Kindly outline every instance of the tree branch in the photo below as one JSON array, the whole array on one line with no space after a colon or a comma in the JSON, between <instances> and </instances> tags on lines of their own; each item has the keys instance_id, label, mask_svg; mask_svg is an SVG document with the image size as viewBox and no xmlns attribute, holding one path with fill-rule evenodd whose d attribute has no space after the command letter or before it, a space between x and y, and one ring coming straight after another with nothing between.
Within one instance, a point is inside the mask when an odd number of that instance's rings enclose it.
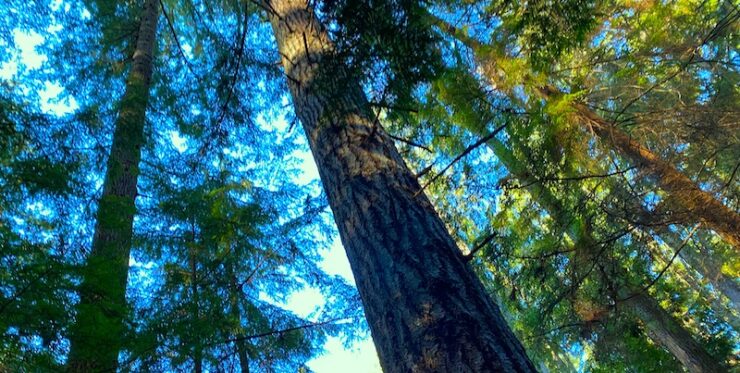
<instances>
[{"instance_id":1,"label":"tree branch","mask_svg":"<svg viewBox=\"0 0 740 373\"><path fill-rule=\"evenodd\" d=\"M428 152L432 153L431 149L425 146L407 139L388 134L390 138L407 144L411 146L420 148Z\"/></svg>"},{"instance_id":2,"label":"tree branch","mask_svg":"<svg viewBox=\"0 0 740 373\"><path fill-rule=\"evenodd\" d=\"M646 293L664 274L678 256L682 250L686 245L693 235L697 230L701 224L700 223L695 225L684 240L666 265L652 281L647 285L640 290L626 297L621 299L617 299L617 302L623 302L631 299L643 293Z\"/></svg>"},{"instance_id":3,"label":"tree branch","mask_svg":"<svg viewBox=\"0 0 740 373\"><path fill-rule=\"evenodd\" d=\"M488 135L480 139L473 144L468 147L445 167L436 175L430 180L421 187L419 191L415 193L415 197L416 196L423 192L425 188L434 182L446 172L450 168L458 161L466 156L478 147L492 139L502 130L506 127L508 123L506 123L497 128L492 132Z\"/></svg>"},{"instance_id":4,"label":"tree branch","mask_svg":"<svg viewBox=\"0 0 740 373\"><path fill-rule=\"evenodd\" d=\"M463 259L466 263L467 262L471 261L476 253L491 242L492 240L498 236L498 232L493 232L471 250L468 254L464 255L463 254Z\"/></svg>"}]
</instances>

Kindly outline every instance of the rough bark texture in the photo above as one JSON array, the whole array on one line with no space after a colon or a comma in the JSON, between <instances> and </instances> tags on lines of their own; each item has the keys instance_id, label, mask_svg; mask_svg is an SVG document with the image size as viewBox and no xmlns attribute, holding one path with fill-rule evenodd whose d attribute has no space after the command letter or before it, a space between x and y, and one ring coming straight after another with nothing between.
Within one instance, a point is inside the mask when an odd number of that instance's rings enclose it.
<instances>
[{"instance_id":1,"label":"rough bark texture","mask_svg":"<svg viewBox=\"0 0 740 373\"><path fill-rule=\"evenodd\" d=\"M535 371L534 367L473 271L464 262L459 250L390 139L374 118L358 83L331 61L332 47L327 34L305 0L274 0L263 4L268 11L297 113L306 133L353 272L383 369L387 372L448 372Z\"/></svg>"},{"instance_id":2,"label":"rough bark texture","mask_svg":"<svg viewBox=\"0 0 740 373\"><path fill-rule=\"evenodd\" d=\"M68 369L72 371L115 371L124 328L124 318L127 311L125 297L135 204L141 147L144 141L145 114L148 101L158 16L158 0L146 0L142 12L135 52L115 126L102 195L99 202L92 248L82 275L83 279L79 289L80 301L78 305L75 325L71 329Z\"/></svg>"},{"instance_id":3,"label":"rough bark texture","mask_svg":"<svg viewBox=\"0 0 740 373\"><path fill-rule=\"evenodd\" d=\"M693 339L689 332L684 329L679 323L657 304L655 300L644 294L639 294L627 300L624 304L636 317L642 321L651 339L669 351L691 372L722 372L726 371L719 363L706 352L702 346Z\"/></svg>"}]
</instances>

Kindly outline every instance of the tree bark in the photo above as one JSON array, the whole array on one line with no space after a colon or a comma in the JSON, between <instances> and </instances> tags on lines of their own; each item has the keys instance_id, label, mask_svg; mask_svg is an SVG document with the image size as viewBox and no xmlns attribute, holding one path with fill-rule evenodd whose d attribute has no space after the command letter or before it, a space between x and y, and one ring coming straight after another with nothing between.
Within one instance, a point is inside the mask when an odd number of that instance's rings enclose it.
<instances>
[{"instance_id":1,"label":"tree bark","mask_svg":"<svg viewBox=\"0 0 740 373\"><path fill-rule=\"evenodd\" d=\"M651 339L669 351L691 372L722 372L727 371L718 362L707 353L701 345L692 338L691 334L687 331L670 315L658 305L656 301L647 295L641 293L623 302L624 306L643 323Z\"/></svg>"},{"instance_id":2,"label":"tree bark","mask_svg":"<svg viewBox=\"0 0 740 373\"><path fill-rule=\"evenodd\" d=\"M239 361L239 365L242 373L250 373L249 363L249 359L247 350L246 341L240 339L235 342L237 347L237 352ZM242 336L236 336L237 338Z\"/></svg>"},{"instance_id":3,"label":"tree bark","mask_svg":"<svg viewBox=\"0 0 740 373\"><path fill-rule=\"evenodd\" d=\"M228 265L228 271L227 275L229 275L231 279L231 285L229 290L230 298L230 304L232 316L238 321L241 327L241 312L239 306L239 298L241 293L236 276L233 273L233 269L232 271L230 262ZM250 373L249 363L249 359L246 341L239 337L244 337L244 335L240 333L235 333L234 335L239 365L242 373Z\"/></svg>"},{"instance_id":4,"label":"tree bark","mask_svg":"<svg viewBox=\"0 0 740 373\"><path fill-rule=\"evenodd\" d=\"M158 0L146 0L142 11L135 51L115 126L102 194L98 206L92 249L82 274L82 282L79 288L80 301L77 307L76 321L71 330L68 369L72 371L115 371L124 330L124 321L127 310L125 297L128 274L128 262L131 245L141 150L144 140L145 113L149 98L149 90L152 73L157 24L159 13Z\"/></svg>"},{"instance_id":5,"label":"tree bark","mask_svg":"<svg viewBox=\"0 0 740 373\"><path fill-rule=\"evenodd\" d=\"M197 264L197 250L195 242L195 229L193 226L192 239L190 253L191 287L192 304L191 307L191 318L196 324L196 330L201 328L201 322L199 303L200 305L198 287ZM193 346L193 355L194 373L202 373L203 369L203 349L200 338L196 338L192 340Z\"/></svg>"},{"instance_id":6,"label":"tree bark","mask_svg":"<svg viewBox=\"0 0 740 373\"><path fill-rule=\"evenodd\" d=\"M333 47L325 30L305 0L273 0L262 4L268 11L297 114L305 130L353 272L383 369L387 372L432 372L535 371L534 367L527 357L522 346L509 329L498 308L488 296L479 280L463 260L460 251L386 133L374 118L361 87L332 57Z\"/></svg>"},{"instance_id":7,"label":"tree bark","mask_svg":"<svg viewBox=\"0 0 740 373\"><path fill-rule=\"evenodd\" d=\"M740 253L740 214L726 206L711 194L702 190L688 177L622 131L605 120L591 109L580 103L571 103L570 105L582 125L593 131L602 142L609 142L624 156L637 166L651 174L656 180L659 186L669 195L668 200L674 216L690 223L700 222L716 232ZM428 12L429 21L473 50L483 75L494 85L505 85L507 71L502 71L498 65L496 56L479 41L468 36L464 30L458 29ZM561 94L556 88L550 86L534 87L538 95L547 101ZM524 76L524 82L533 80L531 76Z\"/></svg>"}]
</instances>

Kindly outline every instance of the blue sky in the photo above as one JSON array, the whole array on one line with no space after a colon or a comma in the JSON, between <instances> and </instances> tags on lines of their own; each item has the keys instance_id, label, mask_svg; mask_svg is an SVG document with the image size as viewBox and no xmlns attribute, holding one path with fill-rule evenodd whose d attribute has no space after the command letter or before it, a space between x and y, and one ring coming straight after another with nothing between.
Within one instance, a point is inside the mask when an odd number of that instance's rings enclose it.
<instances>
[{"instance_id":1,"label":"blue sky","mask_svg":"<svg viewBox=\"0 0 740 373\"><path fill-rule=\"evenodd\" d=\"M307 365L313 370L319 373L328 373L350 371L357 373L368 373L381 372L375 348L369 337L358 341L347 348L339 338L329 337L325 345L325 353L312 359ZM13 34L17 50L14 57L0 65L0 80L10 80L24 69L30 70L39 69L47 58L37 52L36 47L44 41L39 34L23 32L17 28ZM355 284L344 249L338 237L335 237L333 244L323 253L321 267L329 274L342 276L350 283ZM37 92L43 110L60 115L70 113L78 107L73 97L61 100L57 97L63 93L63 89L58 83L46 82L43 90ZM283 306L301 316L305 317L324 304L324 299L316 289L307 288L290 296ZM302 161L302 174L294 180L303 186L319 178L311 152L304 146L297 155ZM171 132L170 137L176 149L186 146L183 138L176 132ZM289 125L281 119L267 122L263 125L284 129ZM129 262L134 265L143 265L133 261Z\"/></svg>"}]
</instances>

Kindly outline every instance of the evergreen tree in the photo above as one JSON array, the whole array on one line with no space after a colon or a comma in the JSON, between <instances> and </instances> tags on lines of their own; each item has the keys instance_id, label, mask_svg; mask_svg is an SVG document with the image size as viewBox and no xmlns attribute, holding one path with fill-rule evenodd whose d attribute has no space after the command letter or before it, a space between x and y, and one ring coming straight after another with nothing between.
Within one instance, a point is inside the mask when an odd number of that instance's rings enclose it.
<instances>
[{"instance_id":1,"label":"evergreen tree","mask_svg":"<svg viewBox=\"0 0 740 373\"><path fill-rule=\"evenodd\" d=\"M724 371L736 368L740 312L737 208L740 202L737 27L740 11L731 2L695 0L655 1L611 0L421 2L408 0L243 1L239 0L32 1L8 0L0 6L0 371L308 371L324 345L340 338L347 344L371 331L384 370L483 371ZM326 253L337 234L344 245L357 287L327 273ZM310 154L314 155L319 175L311 174ZM312 293L311 305L295 305Z\"/></svg>"},{"instance_id":2,"label":"evergreen tree","mask_svg":"<svg viewBox=\"0 0 740 373\"><path fill-rule=\"evenodd\" d=\"M466 264L449 234L377 120L373 120L361 89L350 80L340 65L331 65L331 42L311 10L301 1L282 1L266 4L298 114L308 137L356 279L383 368L388 371L419 370L456 371L505 370L534 370L522 347L510 331L499 311Z\"/></svg>"},{"instance_id":3,"label":"evergreen tree","mask_svg":"<svg viewBox=\"0 0 740 373\"><path fill-rule=\"evenodd\" d=\"M68 370L75 371L115 370L118 363L118 356L124 331L127 309L125 296L128 276L128 265L132 239L141 149L144 143L144 131L155 52L157 27L159 16L159 3L155 0L147 0L141 12L135 48L125 90L114 129L113 140L107 166L102 195L98 204L95 232L91 252L87 259L80 288L80 303L70 338L70 355L68 359Z\"/></svg>"}]
</instances>

